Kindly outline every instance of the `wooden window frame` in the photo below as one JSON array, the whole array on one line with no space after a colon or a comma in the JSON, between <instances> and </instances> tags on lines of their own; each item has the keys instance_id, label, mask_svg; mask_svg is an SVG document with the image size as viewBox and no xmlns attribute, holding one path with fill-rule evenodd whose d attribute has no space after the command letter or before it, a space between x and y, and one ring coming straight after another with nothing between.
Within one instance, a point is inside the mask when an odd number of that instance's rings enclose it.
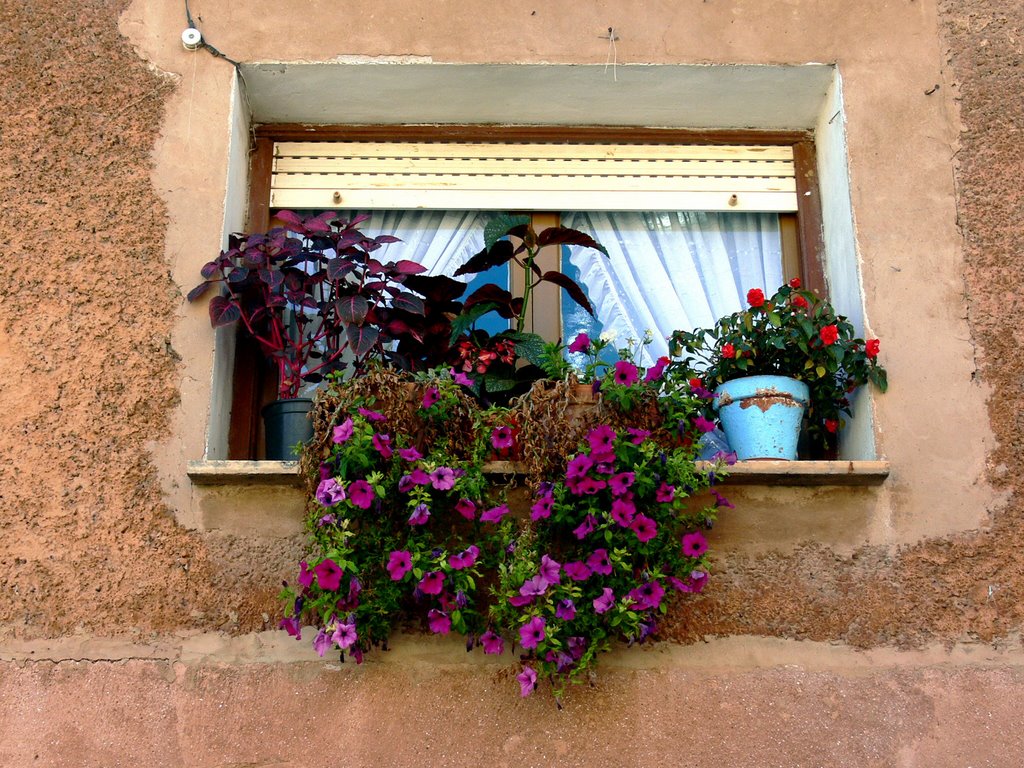
<instances>
[{"instance_id":1,"label":"wooden window frame","mask_svg":"<svg viewBox=\"0 0 1024 768\"><path fill-rule=\"evenodd\" d=\"M552 142L565 141L602 143L791 145L793 149L797 198L797 213L781 215L784 252L792 254L796 245L798 257L784 259L783 269L786 276L800 275L806 287L827 296L823 265L824 244L815 149L810 131L723 131L591 126L382 125L322 126L299 124L270 124L254 126L250 168L248 232L266 231L270 225L270 194L274 144L279 141L422 141L521 142ZM275 391L274 372L266 366L258 349L239 334L232 386L232 409L228 440L228 459L257 459L262 440L261 407L272 399ZM534 327L554 338L559 330L550 328L551 318L534 318ZM544 218L555 214L536 214Z\"/></svg>"}]
</instances>

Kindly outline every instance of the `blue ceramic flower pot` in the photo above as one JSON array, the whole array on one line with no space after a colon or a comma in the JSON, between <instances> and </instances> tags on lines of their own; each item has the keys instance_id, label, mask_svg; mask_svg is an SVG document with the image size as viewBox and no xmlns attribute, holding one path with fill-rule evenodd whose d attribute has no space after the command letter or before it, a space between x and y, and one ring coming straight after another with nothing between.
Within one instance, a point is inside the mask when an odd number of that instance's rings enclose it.
<instances>
[{"instance_id":1,"label":"blue ceramic flower pot","mask_svg":"<svg viewBox=\"0 0 1024 768\"><path fill-rule=\"evenodd\" d=\"M808 401L809 389L804 382L781 376L751 376L725 382L715 390L715 405L731 449L735 451L739 460L762 459L795 460L802 419Z\"/></svg>"}]
</instances>

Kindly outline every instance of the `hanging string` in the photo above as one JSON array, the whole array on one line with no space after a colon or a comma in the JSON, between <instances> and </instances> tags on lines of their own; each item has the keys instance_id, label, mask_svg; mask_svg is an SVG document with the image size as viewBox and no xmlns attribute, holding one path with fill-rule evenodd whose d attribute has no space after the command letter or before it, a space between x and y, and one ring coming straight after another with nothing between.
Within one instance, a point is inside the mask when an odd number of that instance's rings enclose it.
<instances>
[{"instance_id":1,"label":"hanging string","mask_svg":"<svg viewBox=\"0 0 1024 768\"><path fill-rule=\"evenodd\" d=\"M609 40L609 48L604 69L606 75L609 64L612 66L613 74L613 81L617 82L617 57L616 42L619 38L615 33L613 27L608 27L608 34L600 38Z\"/></svg>"}]
</instances>

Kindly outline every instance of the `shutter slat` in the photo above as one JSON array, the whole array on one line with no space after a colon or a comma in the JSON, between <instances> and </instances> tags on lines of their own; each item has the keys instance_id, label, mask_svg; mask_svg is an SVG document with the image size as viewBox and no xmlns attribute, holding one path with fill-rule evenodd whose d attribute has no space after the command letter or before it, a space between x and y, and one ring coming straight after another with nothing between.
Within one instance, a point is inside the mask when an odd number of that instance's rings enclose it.
<instances>
[{"instance_id":1,"label":"shutter slat","mask_svg":"<svg viewBox=\"0 0 1024 768\"><path fill-rule=\"evenodd\" d=\"M625 210L796 211L796 190L792 146L783 146L526 143L521 144L446 142L279 142L275 146L271 201L274 207L305 208L386 208L568 210Z\"/></svg>"}]
</instances>

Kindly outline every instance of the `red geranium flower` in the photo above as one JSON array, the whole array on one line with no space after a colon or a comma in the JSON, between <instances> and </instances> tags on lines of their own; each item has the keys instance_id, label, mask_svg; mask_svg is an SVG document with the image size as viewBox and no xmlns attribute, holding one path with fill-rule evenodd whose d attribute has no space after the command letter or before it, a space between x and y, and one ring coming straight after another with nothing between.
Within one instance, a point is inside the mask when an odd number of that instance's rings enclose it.
<instances>
[{"instance_id":1,"label":"red geranium flower","mask_svg":"<svg viewBox=\"0 0 1024 768\"><path fill-rule=\"evenodd\" d=\"M792 296L791 301L791 305L795 308L807 308L808 304L807 300L801 295L797 294Z\"/></svg>"},{"instance_id":2,"label":"red geranium flower","mask_svg":"<svg viewBox=\"0 0 1024 768\"><path fill-rule=\"evenodd\" d=\"M751 307L757 308L763 306L765 302L765 297L763 291L757 287L748 291L747 296L747 300Z\"/></svg>"},{"instance_id":3,"label":"red geranium flower","mask_svg":"<svg viewBox=\"0 0 1024 768\"><path fill-rule=\"evenodd\" d=\"M822 327L819 333L820 338L825 345L828 346L834 344L837 340L839 335L838 330L836 325L829 325Z\"/></svg>"},{"instance_id":4,"label":"red geranium flower","mask_svg":"<svg viewBox=\"0 0 1024 768\"><path fill-rule=\"evenodd\" d=\"M723 357L728 358L733 358L735 355L735 351L734 346L730 343L725 343L722 348L722 353Z\"/></svg>"},{"instance_id":5,"label":"red geranium flower","mask_svg":"<svg viewBox=\"0 0 1024 768\"><path fill-rule=\"evenodd\" d=\"M793 277L789 282L789 286L794 289L799 289L801 286L801 281L799 277Z\"/></svg>"},{"instance_id":6,"label":"red geranium flower","mask_svg":"<svg viewBox=\"0 0 1024 768\"><path fill-rule=\"evenodd\" d=\"M824 426L827 431L834 434L837 430L839 425L837 420L829 419L825 419Z\"/></svg>"},{"instance_id":7,"label":"red geranium flower","mask_svg":"<svg viewBox=\"0 0 1024 768\"><path fill-rule=\"evenodd\" d=\"M880 342L878 339L871 339L866 342L866 355L872 359L876 358L879 352Z\"/></svg>"}]
</instances>

